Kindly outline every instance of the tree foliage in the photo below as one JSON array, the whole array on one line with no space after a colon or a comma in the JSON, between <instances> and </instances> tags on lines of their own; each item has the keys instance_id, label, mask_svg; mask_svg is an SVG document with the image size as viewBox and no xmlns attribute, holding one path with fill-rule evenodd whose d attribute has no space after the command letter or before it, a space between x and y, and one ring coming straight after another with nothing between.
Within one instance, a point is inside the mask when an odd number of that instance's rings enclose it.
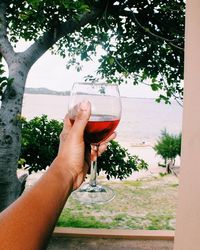
<instances>
[{"instance_id":1,"label":"tree foliage","mask_svg":"<svg viewBox=\"0 0 200 250\"><path fill-rule=\"evenodd\" d=\"M120 179L121 180L126 178L130 176L134 171L138 171L142 169L147 169L148 166L146 162L138 157L139 156L131 155L128 151L128 150L122 147L119 143L115 141L111 141L110 145L108 147L107 151L99 157L98 161L98 165L99 169L104 171L107 175L107 179L114 178Z\"/></svg>"},{"instance_id":2,"label":"tree foliage","mask_svg":"<svg viewBox=\"0 0 200 250\"><path fill-rule=\"evenodd\" d=\"M170 160L174 165L176 157L181 155L181 134L177 135L173 135L169 134L166 130L163 130L161 136L154 147L154 149L158 155L160 155L165 161L165 165L166 165L168 160Z\"/></svg>"},{"instance_id":3,"label":"tree foliage","mask_svg":"<svg viewBox=\"0 0 200 250\"><path fill-rule=\"evenodd\" d=\"M27 163L26 164L28 167L29 173L40 170L44 169L52 163L57 154L59 143L59 135L62 129L62 123L56 120L48 120L47 116L43 115L42 117L36 117L28 122L25 118L21 118L22 126L22 142L21 153L20 158L26 160L23 162L22 160L19 162Z\"/></svg>"},{"instance_id":4,"label":"tree foliage","mask_svg":"<svg viewBox=\"0 0 200 250\"><path fill-rule=\"evenodd\" d=\"M85 0L53 0L49 1L45 0L30 0L24 1L20 0L11 0L7 10L7 19L9 26L9 34L13 43L22 38L31 41L40 39L45 32L54 32L56 45L54 47L54 52L68 58L67 67L75 66L77 70L81 70L81 60L91 60L92 56L96 55L98 48L103 48L103 52L99 60L100 65L95 76L88 76L87 79L93 80L97 78L106 78L108 82L114 82L121 83L130 80L133 84L146 83L150 78L150 85L153 91L163 90L157 101L164 100L167 104L171 97L181 100L183 96L183 85L182 87L184 60L184 29L185 7L185 0L170 0L165 1L159 0L135 0L119 1L109 0L105 1ZM64 28L68 29L67 35L62 36ZM84 26L85 20L90 17L90 21ZM69 26L64 26L67 22Z\"/></svg>"},{"instance_id":5,"label":"tree foliage","mask_svg":"<svg viewBox=\"0 0 200 250\"><path fill-rule=\"evenodd\" d=\"M59 136L64 124L56 120L49 120L46 115L40 117L36 117L29 121L23 118L21 119L22 125L22 146L20 158L19 163L19 167L22 165L28 168L29 173L34 171L38 171L44 169L51 164L55 157L56 157L59 143ZM144 161L135 156L130 155L127 150L120 146L118 142L112 141L108 147L107 151L98 158L98 172L103 171L107 174L108 179L111 177L122 179L126 178L131 175L133 171L137 171L141 169L146 169L147 165Z\"/></svg>"}]
</instances>

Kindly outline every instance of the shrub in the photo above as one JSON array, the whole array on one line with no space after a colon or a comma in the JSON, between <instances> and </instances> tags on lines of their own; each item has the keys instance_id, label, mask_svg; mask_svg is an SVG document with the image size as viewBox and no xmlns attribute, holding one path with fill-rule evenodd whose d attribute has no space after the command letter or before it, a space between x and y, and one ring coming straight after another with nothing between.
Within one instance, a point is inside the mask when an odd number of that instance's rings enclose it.
<instances>
[{"instance_id":1,"label":"shrub","mask_svg":"<svg viewBox=\"0 0 200 250\"><path fill-rule=\"evenodd\" d=\"M154 149L158 155L159 155L163 158L165 162L165 166L167 166L168 162L169 160L170 162L170 164L173 165L175 164L175 160L178 155L180 156L181 152L181 134L177 135L170 135L165 129L163 132L162 130L161 136L154 147Z\"/></svg>"},{"instance_id":2,"label":"shrub","mask_svg":"<svg viewBox=\"0 0 200 250\"><path fill-rule=\"evenodd\" d=\"M20 163L23 158L24 162L20 165L26 165L26 169L27 167L30 174L33 171L37 172L39 170L46 169L47 166L49 166L57 154L59 143L59 136L62 129L62 123L56 120L48 120L47 116L44 115L40 117L36 117L30 121L22 120L22 141L21 148Z\"/></svg>"},{"instance_id":3,"label":"shrub","mask_svg":"<svg viewBox=\"0 0 200 250\"><path fill-rule=\"evenodd\" d=\"M59 142L59 136L62 129L63 123L55 120L48 120L47 116L44 115L40 117L36 117L30 121L26 121L26 119L21 119L22 125L22 142L21 153L19 161L19 167L24 166L28 169L29 173L40 170L44 169L49 166L57 154ZM130 155L127 150L120 146L118 142L112 141L109 145L107 150L102 156L98 158L98 169L99 173L101 170L105 171L108 179L111 177L122 179L121 180L131 175L133 171L137 171L144 168L147 168L147 164L142 160L135 156Z\"/></svg>"},{"instance_id":4,"label":"shrub","mask_svg":"<svg viewBox=\"0 0 200 250\"><path fill-rule=\"evenodd\" d=\"M108 147L107 151L98 158L98 166L99 170L103 170L107 175L107 180L111 177L117 178L121 180L130 176L134 171L138 171L141 169L147 169L148 165L147 164L144 160L138 158L138 156L133 155L129 154L127 149L121 147L119 143L115 141L111 141L110 145Z\"/></svg>"}]
</instances>

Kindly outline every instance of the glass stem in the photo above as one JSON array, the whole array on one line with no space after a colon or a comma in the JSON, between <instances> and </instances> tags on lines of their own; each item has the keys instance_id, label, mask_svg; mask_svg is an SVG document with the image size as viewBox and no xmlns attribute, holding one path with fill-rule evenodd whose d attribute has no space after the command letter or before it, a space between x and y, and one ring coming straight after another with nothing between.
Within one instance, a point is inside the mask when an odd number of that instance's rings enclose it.
<instances>
[{"instance_id":1,"label":"glass stem","mask_svg":"<svg viewBox=\"0 0 200 250\"><path fill-rule=\"evenodd\" d=\"M97 145L91 147L93 148L93 149L96 154L94 157L95 157L95 160L93 161L91 161L90 178L89 184L93 187L96 187L97 183L96 184L97 172L97 159L99 146Z\"/></svg>"}]
</instances>

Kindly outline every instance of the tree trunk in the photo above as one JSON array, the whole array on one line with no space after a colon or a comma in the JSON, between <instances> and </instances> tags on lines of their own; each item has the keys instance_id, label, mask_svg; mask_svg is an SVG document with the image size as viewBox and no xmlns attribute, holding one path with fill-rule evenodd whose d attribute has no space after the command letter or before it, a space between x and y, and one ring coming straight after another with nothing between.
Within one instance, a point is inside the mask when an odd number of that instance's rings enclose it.
<instances>
[{"instance_id":1,"label":"tree trunk","mask_svg":"<svg viewBox=\"0 0 200 250\"><path fill-rule=\"evenodd\" d=\"M166 166L166 170L167 174L169 174L173 173L173 168L175 164L175 160L176 159L172 158L167 162Z\"/></svg>"},{"instance_id":2,"label":"tree trunk","mask_svg":"<svg viewBox=\"0 0 200 250\"><path fill-rule=\"evenodd\" d=\"M27 75L30 68L41 56L61 38L77 31L87 24L95 21L98 16L101 17L104 12L106 1L99 1L103 4L99 3L97 7L95 5L92 11L82 15L80 20L71 19L56 26L52 29L47 31L25 51L20 53L15 53L12 46L9 41L8 37L6 17L6 9L10 1L8 0L0 0L0 52L8 64L9 70L9 77L14 79L12 85L7 87L2 97L2 102L0 108L0 212L11 203L21 194L21 184L16 175L17 163L20 154L21 140L20 142L21 136L20 119L23 97L25 84Z\"/></svg>"},{"instance_id":3,"label":"tree trunk","mask_svg":"<svg viewBox=\"0 0 200 250\"><path fill-rule=\"evenodd\" d=\"M16 199L20 195L21 191L21 184L17 177L17 162L19 158L20 153L21 141L21 137L20 120L22 105L24 89L26 79L28 71L28 67L23 63L21 63L17 55L10 66L9 64L9 78L13 78L13 81L11 85L7 87L2 97L2 100L0 112L0 212L4 209Z\"/></svg>"}]
</instances>

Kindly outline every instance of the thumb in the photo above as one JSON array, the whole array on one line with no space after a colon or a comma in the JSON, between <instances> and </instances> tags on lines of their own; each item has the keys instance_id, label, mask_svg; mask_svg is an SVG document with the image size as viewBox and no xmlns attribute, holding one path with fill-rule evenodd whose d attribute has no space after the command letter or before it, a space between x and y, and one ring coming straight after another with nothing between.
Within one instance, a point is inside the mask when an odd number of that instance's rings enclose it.
<instances>
[{"instance_id":1,"label":"thumb","mask_svg":"<svg viewBox=\"0 0 200 250\"><path fill-rule=\"evenodd\" d=\"M91 111L91 106L90 102L86 101L84 101L79 104L78 110L73 127L72 128L73 133L74 133L79 137L83 137L84 131L85 128L90 117Z\"/></svg>"}]
</instances>

